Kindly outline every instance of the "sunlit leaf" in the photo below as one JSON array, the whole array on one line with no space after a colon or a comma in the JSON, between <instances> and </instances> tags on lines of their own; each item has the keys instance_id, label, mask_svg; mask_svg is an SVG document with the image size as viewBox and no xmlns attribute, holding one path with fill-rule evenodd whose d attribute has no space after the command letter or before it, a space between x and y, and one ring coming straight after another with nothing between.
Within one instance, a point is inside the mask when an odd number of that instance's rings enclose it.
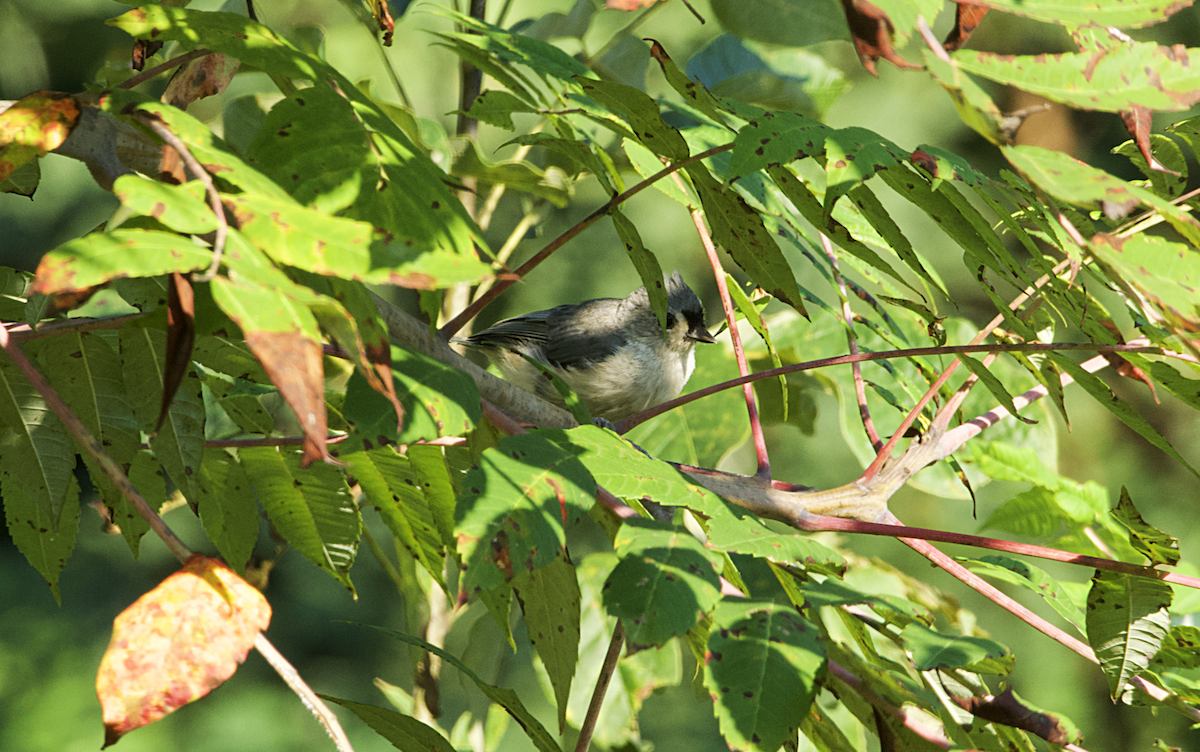
<instances>
[{"instance_id":1,"label":"sunlit leaf","mask_svg":"<svg viewBox=\"0 0 1200 752\"><path fill-rule=\"evenodd\" d=\"M195 553L183 567L122 612L114 622L112 639L99 667L96 686L104 714L105 747L114 743L125 733L148 724L201 697L231 677L271 618L270 606L260 593L220 562Z\"/></svg>"}]
</instances>

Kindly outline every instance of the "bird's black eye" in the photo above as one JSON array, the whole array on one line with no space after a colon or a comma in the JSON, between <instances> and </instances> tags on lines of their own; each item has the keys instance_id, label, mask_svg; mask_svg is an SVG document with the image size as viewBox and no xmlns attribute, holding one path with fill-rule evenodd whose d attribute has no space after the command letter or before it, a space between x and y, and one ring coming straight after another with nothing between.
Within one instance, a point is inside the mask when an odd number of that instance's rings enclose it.
<instances>
[{"instance_id":1,"label":"bird's black eye","mask_svg":"<svg viewBox=\"0 0 1200 752\"><path fill-rule=\"evenodd\" d=\"M677 318L674 313L668 312L666 318L666 325L667 329L673 329L677 322Z\"/></svg>"}]
</instances>

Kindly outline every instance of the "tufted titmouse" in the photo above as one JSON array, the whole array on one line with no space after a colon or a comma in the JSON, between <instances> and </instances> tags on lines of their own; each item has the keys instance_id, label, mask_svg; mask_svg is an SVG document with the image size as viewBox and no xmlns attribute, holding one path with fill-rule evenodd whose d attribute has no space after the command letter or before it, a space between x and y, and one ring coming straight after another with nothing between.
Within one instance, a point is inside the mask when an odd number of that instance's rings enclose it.
<instances>
[{"instance_id":1,"label":"tufted titmouse","mask_svg":"<svg viewBox=\"0 0 1200 752\"><path fill-rule=\"evenodd\" d=\"M668 297L667 327L665 337L643 286L624 299L602 298L521 315L503 320L465 339L456 337L450 341L483 351L509 381L540 397L561 406L565 403L545 375L512 351L520 352L550 367L586 402L593 415L614 422L677 396L695 368L694 343L715 341L705 326L701 302L676 271L665 280Z\"/></svg>"}]
</instances>

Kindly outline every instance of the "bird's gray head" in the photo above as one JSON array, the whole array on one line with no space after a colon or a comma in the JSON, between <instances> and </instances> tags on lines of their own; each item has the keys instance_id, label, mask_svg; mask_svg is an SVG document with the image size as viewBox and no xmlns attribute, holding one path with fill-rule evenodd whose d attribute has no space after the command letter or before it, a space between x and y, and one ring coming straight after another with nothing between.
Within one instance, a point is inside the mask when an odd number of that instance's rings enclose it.
<instances>
[{"instance_id":1,"label":"bird's gray head","mask_svg":"<svg viewBox=\"0 0 1200 752\"><path fill-rule=\"evenodd\" d=\"M663 278L668 298L667 324L665 342L668 347L680 351L690 350L696 342L711 343L715 340L705 327L703 307L698 297L683 281L680 273L677 269L671 276ZM622 303L639 335L647 338L662 337L662 331L651 306L646 288L642 287L632 292Z\"/></svg>"}]
</instances>

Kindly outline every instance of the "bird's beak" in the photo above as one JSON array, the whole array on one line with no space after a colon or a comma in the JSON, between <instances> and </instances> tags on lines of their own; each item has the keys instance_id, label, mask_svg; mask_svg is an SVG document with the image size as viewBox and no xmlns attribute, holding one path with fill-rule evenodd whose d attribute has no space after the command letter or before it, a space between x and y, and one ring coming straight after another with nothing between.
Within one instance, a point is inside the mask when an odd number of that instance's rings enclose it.
<instances>
[{"instance_id":1,"label":"bird's beak","mask_svg":"<svg viewBox=\"0 0 1200 752\"><path fill-rule=\"evenodd\" d=\"M697 342L706 343L715 343L716 341L714 337L703 327L695 327L688 331L687 337Z\"/></svg>"}]
</instances>

